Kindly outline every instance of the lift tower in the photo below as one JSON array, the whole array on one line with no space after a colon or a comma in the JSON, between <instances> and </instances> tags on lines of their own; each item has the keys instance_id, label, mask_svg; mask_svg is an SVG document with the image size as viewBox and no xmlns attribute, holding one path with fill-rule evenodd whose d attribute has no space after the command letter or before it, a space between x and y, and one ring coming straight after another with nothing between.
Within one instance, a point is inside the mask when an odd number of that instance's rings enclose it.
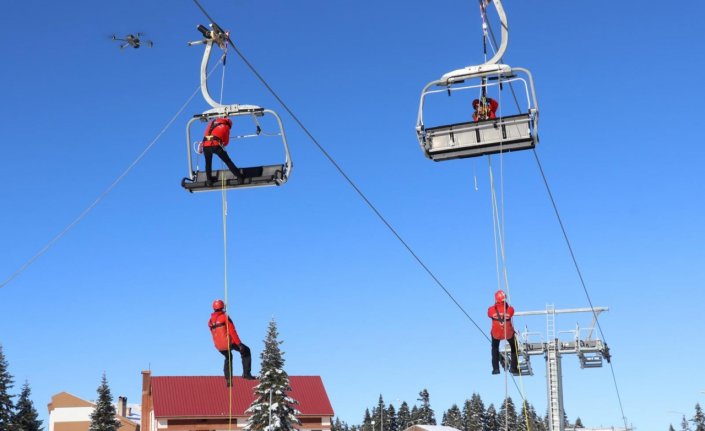
<instances>
[{"instance_id":1,"label":"lift tower","mask_svg":"<svg viewBox=\"0 0 705 431\"><path fill-rule=\"evenodd\" d=\"M541 315L546 315L546 335L545 342L540 332L531 332L527 329L519 335L518 343L519 369L521 375L533 375L529 356L544 355L546 362L547 387L548 395L549 431L565 431L564 420L561 361L562 356L568 354L576 354L579 358L581 369L602 367L603 360L610 361L609 347L601 340L593 335L598 314L609 309L605 307L581 308L556 310L553 305L547 305L546 310L515 312L514 317L522 316ZM581 328L576 324L576 329L556 332L555 323L555 314L576 313L583 313L588 312L593 314L593 319L589 328ZM509 345L505 345L504 356L510 355Z\"/></svg>"}]
</instances>

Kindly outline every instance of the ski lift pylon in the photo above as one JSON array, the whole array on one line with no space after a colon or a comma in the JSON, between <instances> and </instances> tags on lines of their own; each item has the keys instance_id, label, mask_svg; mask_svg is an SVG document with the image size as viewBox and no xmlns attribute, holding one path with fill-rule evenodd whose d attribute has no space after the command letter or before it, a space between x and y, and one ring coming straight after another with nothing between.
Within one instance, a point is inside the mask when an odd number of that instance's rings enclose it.
<instances>
[{"instance_id":1,"label":"ski lift pylon","mask_svg":"<svg viewBox=\"0 0 705 431\"><path fill-rule=\"evenodd\" d=\"M492 0L497 10L500 19L502 40L499 48L493 57L484 64L465 67L445 74L438 80L432 81L423 88L421 96L417 120L416 131L419 144L427 157L435 161L479 156L534 148L538 140L538 108L532 74L526 69L513 67L499 63L506 49L508 38L507 20L500 0ZM468 121L429 127L424 120L424 109L427 96L442 93L450 95L455 91L481 90L484 96L487 87L497 87L501 89L506 85L516 84L522 85L525 105L518 107L517 112L509 115L499 115L495 118L477 121L470 121L472 109L468 105L467 112Z\"/></svg>"},{"instance_id":2,"label":"ski lift pylon","mask_svg":"<svg viewBox=\"0 0 705 431\"><path fill-rule=\"evenodd\" d=\"M211 30L201 25L197 28L203 35L205 39L189 43L189 45L206 44L201 64L200 75L201 91L205 100L213 108L195 116L187 123L186 132L186 140L188 164L188 175L182 180L181 185L190 192L215 191L223 189L259 187L281 185L287 181L293 166L283 126L281 119L275 111L255 105L242 105L238 104L224 105L217 102L211 97L208 89L207 72L207 67L214 42L224 50L229 40L228 34L215 24L211 24ZM240 168L241 175L237 180L229 170L213 170L212 175L219 180L208 184L205 171L199 171L194 162L192 155L192 145L191 126L198 121L206 122L219 117L237 117L246 116L260 117L269 116L274 117L279 130L276 135L280 137L284 152L284 162L277 164ZM252 137L260 138L260 130L258 125L257 133Z\"/></svg>"}]
</instances>

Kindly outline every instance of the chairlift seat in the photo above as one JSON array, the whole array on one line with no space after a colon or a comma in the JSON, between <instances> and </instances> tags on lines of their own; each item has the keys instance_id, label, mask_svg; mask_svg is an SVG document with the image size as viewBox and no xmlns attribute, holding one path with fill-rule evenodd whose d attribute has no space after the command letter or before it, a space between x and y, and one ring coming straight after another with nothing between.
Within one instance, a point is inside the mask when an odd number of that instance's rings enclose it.
<instances>
[{"instance_id":1,"label":"chairlift seat","mask_svg":"<svg viewBox=\"0 0 705 431\"><path fill-rule=\"evenodd\" d=\"M198 192L220 190L218 189L250 188L277 185L281 185L287 181L286 169L287 165L268 165L268 166L240 168L243 177L236 179L230 170L212 170L212 176L218 179L209 186L206 182L207 179L205 171L197 171L193 173L193 180L185 177L182 181L182 187L190 192Z\"/></svg>"},{"instance_id":2,"label":"chairlift seat","mask_svg":"<svg viewBox=\"0 0 705 431\"><path fill-rule=\"evenodd\" d=\"M580 365L581 363L581 368L598 368L602 367L603 363L603 359L601 355L597 354L598 355L579 355Z\"/></svg>"},{"instance_id":3,"label":"chairlift seat","mask_svg":"<svg viewBox=\"0 0 705 431\"><path fill-rule=\"evenodd\" d=\"M533 131L531 114L528 113L475 122L467 122L443 126L433 127L420 132L424 145L425 154L434 161L473 157L499 153L530 149L535 148L537 137Z\"/></svg>"}]
</instances>

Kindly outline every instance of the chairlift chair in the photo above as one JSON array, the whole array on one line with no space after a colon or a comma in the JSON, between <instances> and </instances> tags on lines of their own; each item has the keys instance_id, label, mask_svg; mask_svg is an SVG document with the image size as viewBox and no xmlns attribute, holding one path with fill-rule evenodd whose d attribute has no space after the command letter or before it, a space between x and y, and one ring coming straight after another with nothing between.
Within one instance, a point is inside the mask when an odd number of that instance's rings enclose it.
<instances>
[{"instance_id":1,"label":"chairlift chair","mask_svg":"<svg viewBox=\"0 0 705 431\"><path fill-rule=\"evenodd\" d=\"M202 114L196 115L187 123L186 140L188 159L188 176L182 180L182 186L190 192L198 192L237 188L248 188L281 185L287 181L292 165L289 150L280 117L274 111L253 105L231 105L220 108L212 109ZM212 176L218 179L208 185L205 171L199 170L192 155L194 150L191 130L194 123L208 122L213 119L226 116L230 117L249 116L262 117L268 115L275 118L279 128L277 135L281 137L284 150L284 163L240 168L241 176L237 180L228 169L212 171ZM258 138L260 134L248 136ZM203 133L200 129L198 133Z\"/></svg>"},{"instance_id":2,"label":"chairlift chair","mask_svg":"<svg viewBox=\"0 0 705 431\"><path fill-rule=\"evenodd\" d=\"M287 181L293 166L281 118L275 111L254 105L224 105L217 102L210 96L207 79L207 68L213 44L216 43L221 49L225 49L230 40L228 34L215 24L210 24L211 30L200 24L197 29L203 34L204 39L189 43L189 45L206 44L200 68L201 91L205 100L213 108L201 114L194 115L187 124L186 131L186 140L188 160L188 173L181 183L182 187L191 192L215 191L224 189L247 188L281 185ZM277 164L240 168L241 175L237 180L229 170L213 170L212 175L218 180L207 184L206 172L199 170L194 162L191 131L192 125L197 121L206 122L219 117L234 117L247 115L258 117L271 116L275 118L278 126L278 131L275 135L280 137L284 152L284 162ZM261 137L259 126L256 134L247 136L257 139Z\"/></svg>"},{"instance_id":3,"label":"chairlift chair","mask_svg":"<svg viewBox=\"0 0 705 431\"><path fill-rule=\"evenodd\" d=\"M500 0L493 0L500 19L502 34L501 45L493 57L482 65L470 66L447 73L440 78L427 84L422 91L416 127L416 132L419 143L426 156L435 161L472 157L534 148L538 140L538 109L532 74L525 68L515 68L499 63L506 49L508 38L507 20ZM427 96L442 93L450 95L458 91L481 90L484 95L488 87L496 86L501 90L508 86L514 89L514 84L521 84L523 97L526 101L516 114L505 116L501 115L494 119L428 126L424 120L424 109ZM467 106L467 118L471 118L472 106Z\"/></svg>"}]
</instances>

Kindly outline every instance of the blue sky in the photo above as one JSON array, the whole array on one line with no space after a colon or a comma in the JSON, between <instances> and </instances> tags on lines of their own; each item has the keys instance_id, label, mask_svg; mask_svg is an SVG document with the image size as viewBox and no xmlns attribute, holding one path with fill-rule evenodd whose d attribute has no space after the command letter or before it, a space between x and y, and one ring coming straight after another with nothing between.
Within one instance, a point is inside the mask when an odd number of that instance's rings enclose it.
<instances>
[{"instance_id":1,"label":"blue sky","mask_svg":"<svg viewBox=\"0 0 705 431\"><path fill-rule=\"evenodd\" d=\"M697 74L704 64L701 3L505 1L511 35L504 61L533 71L541 110L539 155L594 304L611 308L601 318L627 420L642 429L666 429L705 400L705 375L701 367L705 268L702 167L705 157L698 120L705 94ZM227 241L230 309L242 339L254 350L256 371L269 319L277 319L290 375L322 375L337 415L349 423L360 423L363 411L383 394L387 402L414 401L426 387L437 415L476 392L497 405L505 395L504 378L490 375L489 343L400 245L244 65L231 54L226 73L224 101L265 106L282 114L294 161L294 172L285 187L230 192ZM482 328L490 328L485 313L497 288L487 158L433 163L419 151L414 129L421 88L450 70L482 62L480 20L475 1L203 1L204 6L231 34L239 48ZM65 391L91 399L105 371L114 394L139 403L141 370L151 368L155 375L217 375L222 357L213 349L206 325L212 299L224 296L221 194L188 195L178 184L186 172L184 128L190 116L209 108L199 95L136 167L92 212L30 267L0 291L0 340L18 386L27 379L41 415L52 394ZM3 92L0 113L4 134L5 187L1 187L0 278L8 277L70 223L113 182L155 137L197 87L202 48L185 46L199 37L194 26L208 23L192 2L50 2L30 0L5 4L2 22ZM518 310L585 307L587 303L531 151L503 157L507 264L512 302ZM564 358L565 413L589 426L623 424L610 369L581 370L575 357ZM523 379L526 396L543 414L546 399L543 361L534 357L535 376ZM120 51L109 36L145 31L155 48ZM229 150L236 163L247 165L241 154L256 155L254 144L236 142ZM558 330L589 324L589 315L558 317ZM517 328L544 329L542 318L517 319ZM520 398L511 384L509 396Z\"/></svg>"}]
</instances>

